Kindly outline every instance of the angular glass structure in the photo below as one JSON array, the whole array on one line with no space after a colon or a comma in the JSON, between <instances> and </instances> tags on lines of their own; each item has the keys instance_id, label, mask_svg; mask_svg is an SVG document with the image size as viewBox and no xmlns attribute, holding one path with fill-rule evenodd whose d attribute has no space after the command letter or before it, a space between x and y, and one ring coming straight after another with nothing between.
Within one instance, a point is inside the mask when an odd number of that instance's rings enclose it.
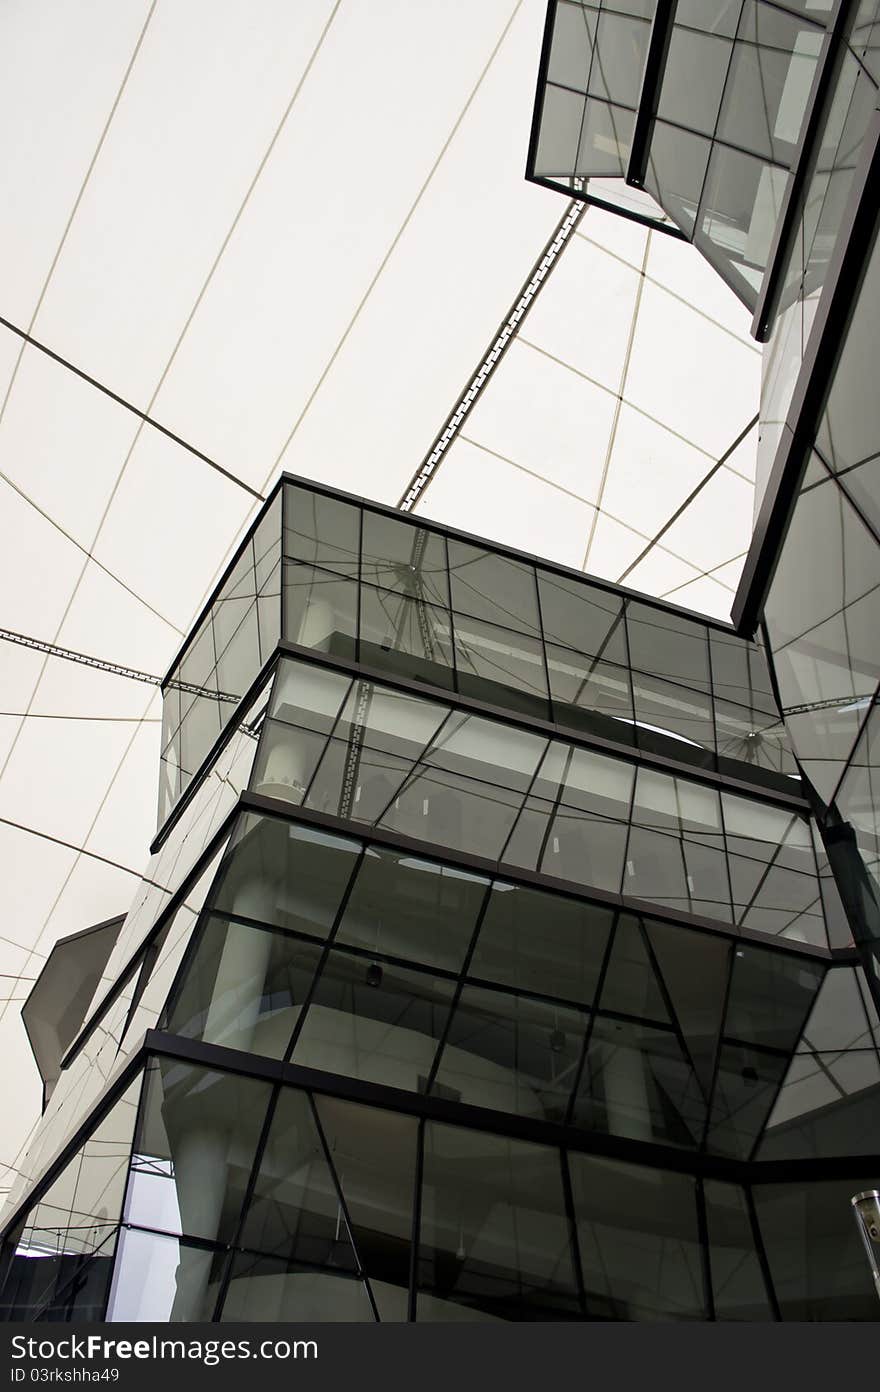
<instances>
[{"instance_id":1,"label":"angular glass structure","mask_svg":"<svg viewBox=\"0 0 880 1392\"><path fill-rule=\"evenodd\" d=\"M765 640L479 540L288 476L270 498L167 677L161 820L141 893L114 935L90 1003L67 1033L32 1155L37 1183L19 1190L3 1240L0 1307L8 1320L296 1320L391 1321L873 1319L877 1311L846 1197L872 1185L880 1146L880 1026L862 952L837 888L838 872L781 715Z\"/></svg>"},{"instance_id":2,"label":"angular glass structure","mask_svg":"<svg viewBox=\"0 0 880 1392\"><path fill-rule=\"evenodd\" d=\"M753 334L764 345L756 524L731 625L289 474L279 480L165 678L158 832L129 915L64 941L25 1009L46 1086L44 1112L1 1237L0 1306L5 1320L646 1321L875 1320L880 1312L849 1200L880 1181L880 657L877 399L880 167L878 4L783 0L550 0L528 164L529 177L693 243L754 313Z\"/></svg>"}]
</instances>

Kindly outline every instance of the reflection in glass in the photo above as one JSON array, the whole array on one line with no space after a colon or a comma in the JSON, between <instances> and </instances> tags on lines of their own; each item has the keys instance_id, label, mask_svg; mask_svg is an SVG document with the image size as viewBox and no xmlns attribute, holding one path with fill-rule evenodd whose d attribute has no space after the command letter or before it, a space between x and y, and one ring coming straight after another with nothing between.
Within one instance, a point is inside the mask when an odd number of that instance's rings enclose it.
<instances>
[{"instance_id":1,"label":"reflection in glass","mask_svg":"<svg viewBox=\"0 0 880 1392\"><path fill-rule=\"evenodd\" d=\"M693 1177L568 1152L568 1157L588 1315L594 1318L633 1320L689 1320L706 1318Z\"/></svg>"},{"instance_id":2,"label":"reflection in glass","mask_svg":"<svg viewBox=\"0 0 880 1392\"><path fill-rule=\"evenodd\" d=\"M559 1152L508 1138L430 1123L425 1126L417 1318L433 1322L467 1320L545 1320L578 1318L579 1310L573 1268L570 1231L564 1208Z\"/></svg>"}]
</instances>

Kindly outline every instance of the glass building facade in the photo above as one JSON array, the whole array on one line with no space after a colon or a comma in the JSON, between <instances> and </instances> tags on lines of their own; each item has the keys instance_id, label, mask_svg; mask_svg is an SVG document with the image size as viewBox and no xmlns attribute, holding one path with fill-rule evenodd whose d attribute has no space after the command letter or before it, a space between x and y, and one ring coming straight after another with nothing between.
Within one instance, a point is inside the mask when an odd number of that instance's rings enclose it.
<instances>
[{"instance_id":1,"label":"glass building facade","mask_svg":"<svg viewBox=\"0 0 880 1392\"><path fill-rule=\"evenodd\" d=\"M141 891L101 957L81 965L91 999L77 1030L54 1030L44 1119L33 1146L37 1185L20 1187L4 1238L0 1306L8 1320L684 1320L873 1319L877 1309L848 1198L873 1184L880 1147L880 1022L862 957L780 712L764 642L674 608L289 477L270 499L166 679L161 821ZM67 980L77 977L77 938L58 947ZM37 1027L53 1008L46 989L28 1007Z\"/></svg>"},{"instance_id":2,"label":"glass building facade","mask_svg":"<svg viewBox=\"0 0 880 1392\"><path fill-rule=\"evenodd\" d=\"M754 334L764 345L758 502L752 545L729 626L300 478L281 479L165 679L158 834L128 917L64 942L26 1009L46 1087L44 1113L1 1238L0 1305L4 1319L448 1321L647 1320L875 1320L880 1312L849 1200L880 1180L880 905L877 402L879 143L877 1L550 0L529 159L529 176L693 242L754 312Z\"/></svg>"}]
</instances>

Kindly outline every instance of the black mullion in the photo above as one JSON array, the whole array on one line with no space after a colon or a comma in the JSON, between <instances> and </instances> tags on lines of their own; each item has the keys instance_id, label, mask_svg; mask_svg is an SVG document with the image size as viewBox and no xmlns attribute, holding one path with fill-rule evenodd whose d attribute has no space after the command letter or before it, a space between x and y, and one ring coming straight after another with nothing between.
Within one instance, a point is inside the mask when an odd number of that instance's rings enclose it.
<instances>
[{"instance_id":1,"label":"black mullion","mask_svg":"<svg viewBox=\"0 0 880 1392\"><path fill-rule=\"evenodd\" d=\"M150 845L150 854L156 854L165 845L172 832L192 805L196 795L212 772L221 755L239 732L242 724L272 678L277 665L277 655L274 651L235 708L235 718L228 719L184 787L179 790L174 803Z\"/></svg>"},{"instance_id":2,"label":"black mullion","mask_svg":"<svg viewBox=\"0 0 880 1392\"><path fill-rule=\"evenodd\" d=\"M572 1264L576 1282L582 1319L587 1320L587 1308L586 1295L577 1230L577 1221L573 1197L573 1193L569 1171L567 1151L564 1146L560 1146L558 1152L559 1156L564 1204L568 1225Z\"/></svg>"},{"instance_id":3,"label":"black mullion","mask_svg":"<svg viewBox=\"0 0 880 1392\"><path fill-rule=\"evenodd\" d=\"M751 1184L745 1183L742 1187L749 1218L753 1242L764 1282L767 1297L772 1313L774 1321L781 1321L782 1317L775 1290L771 1271L764 1244L753 1196Z\"/></svg>"},{"instance_id":4,"label":"black mullion","mask_svg":"<svg viewBox=\"0 0 880 1392\"><path fill-rule=\"evenodd\" d=\"M445 610L449 624L449 637L452 666L453 691L459 695L458 658L455 631L454 615L451 594L451 580L448 549L448 540L445 534L441 534L446 580L446 599Z\"/></svg>"},{"instance_id":5,"label":"black mullion","mask_svg":"<svg viewBox=\"0 0 880 1392\"><path fill-rule=\"evenodd\" d=\"M826 968L807 1005L799 1024L794 1044L790 1049L776 1051L765 1045L759 1046L752 1043L749 1047L769 1052L778 1052L789 1059L789 1067L784 1070L773 1094L772 1101L766 1112L764 1121L747 1157L749 1161L754 1160L764 1133L764 1127L772 1112L774 1106L785 1085L793 1059L821 990L826 981L828 968Z\"/></svg>"},{"instance_id":6,"label":"black mullion","mask_svg":"<svg viewBox=\"0 0 880 1392\"><path fill-rule=\"evenodd\" d=\"M869 719L875 708L880 702L880 684L879 682L867 705L864 718L860 724L856 735L828 803L829 808L835 805L845 779L851 770L854 756L868 727Z\"/></svg>"},{"instance_id":7,"label":"black mullion","mask_svg":"<svg viewBox=\"0 0 880 1392\"><path fill-rule=\"evenodd\" d=\"M353 691L356 678L351 678L348 687L341 700L329 732L325 739L324 747L317 761L304 791L300 805L305 806L310 796L316 778L330 748L343 713ZM287 728L302 728L289 726ZM283 720L280 724L287 724Z\"/></svg>"},{"instance_id":8,"label":"black mullion","mask_svg":"<svg viewBox=\"0 0 880 1392\"><path fill-rule=\"evenodd\" d=\"M436 1047L434 1056L425 1084L425 1095L430 1092L437 1075L441 1058L447 1042L453 1020L460 1002L470 964L494 888L494 880L487 884L480 907L477 913L474 928L462 964L455 989L449 1007L445 1023Z\"/></svg>"},{"instance_id":9,"label":"black mullion","mask_svg":"<svg viewBox=\"0 0 880 1392\"><path fill-rule=\"evenodd\" d=\"M595 1022L598 1014L601 997L614 945L619 918L619 914L615 914L609 931L602 963L597 981L594 999L587 1012L587 1018L581 1050L581 1054L575 1073L571 1092L564 1116L562 1126L565 1131L571 1126L576 1099L579 1092Z\"/></svg>"},{"instance_id":10,"label":"black mullion","mask_svg":"<svg viewBox=\"0 0 880 1392\"><path fill-rule=\"evenodd\" d=\"M648 48L638 101L630 154L625 179L627 184L640 189L644 186L656 113L659 103L676 13L677 0L657 0L650 30Z\"/></svg>"},{"instance_id":11,"label":"black mullion","mask_svg":"<svg viewBox=\"0 0 880 1392\"><path fill-rule=\"evenodd\" d=\"M27 1315L28 1323L49 1322L45 1317L50 1308L62 1302L66 1304L74 1299L83 1286L83 1277L92 1263L101 1253L103 1246L111 1244L111 1234L94 1251L77 1253L80 1259L75 1269L58 1290L54 1285L35 1310ZM113 1273L111 1265L110 1279L107 1283L107 1293L102 1302L102 1315L106 1310ZM119 1226L118 1224L112 1238L113 1253L110 1257L111 1263L115 1261L115 1251L118 1238ZM73 1323L71 1316L72 1312L69 1308L64 1323ZM108 1254L104 1253L105 1259Z\"/></svg>"},{"instance_id":12,"label":"black mullion","mask_svg":"<svg viewBox=\"0 0 880 1392\"><path fill-rule=\"evenodd\" d=\"M358 661L361 656L361 618L363 603L363 589L364 589L362 560L363 554L364 510L362 506L358 510L358 548L357 567L355 575L355 581L357 590L355 651Z\"/></svg>"},{"instance_id":13,"label":"black mullion","mask_svg":"<svg viewBox=\"0 0 880 1392\"><path fill-rule=\"evenodd\" d=\"M704 1290L704 1299L709 1321L717 1321L711 1270L711 1259L703 1177L698 1175L695 1184L695 1194L697 1222Z\"/></svg>"},{"instance_id":14,"label":"black mullion","mask_svg":"<svg viewBox=\"0 0 880 1392\"><path fill-rule=\"evenodd\" d=\"M158 1018L170 1021L178 1005L181 993L205 935L209 923L214 914L203 907L197 917L189 940L169 989L169 992Z\"/></svg>"},{"instance_id":15,"label":"black mullion","mask_svg":"<svg viewBox=\"0 0 880 1392\"><path fill-rule=\"evenodd\" d=\"M770 248L766 272L760 291L751 329L752 336L765 343L777 318L785 273L796 239L820 152L824 122L830 113L844 57L850 51L846 38L856 7L850 0L837 0L824 32L811 83L796 149L790 167L790 175ZM758 44L759 50L778 51L769 46Z\"/></svg>"},{"instance_id":16,"label":"black mullion","mask_svg":"<svg viewBox=\"0 0 880 1392\"><path fill-rule=\"evenodd\" d=\"M498 856L499 865L504 862L505 854L519 824L551 745L554 741L549 737L544 748L536 763L535 769L532 775L508 834L504 841ZM540 866L546 844L547 832L545 832L537 861L536 868Z\"/></svg>"},{"instance_id":17,"label":"black mullion","mask_svg":"<svg viewBox=\"0 0 880 1392\"><path fill-rule=\"evenodd\" d=\"M120 1234L125 1223L126 1207L130 1189L135 1145L137 1140L143 1113L147 1075L150 1069L150 1061L148 1061L142 1070L134 1121L129 1148L128 1168L122 1197L113 1255L113 1268L101 1312L101 1321L106 1321L110 1297L116 1272ZM120 1090L119 1097L123 1096L124 1092Z\"/></svg>"},{"instance_id":18,"label":"black mullion","mask_svg":"<svg viewBox=\"0 0 880 1392\"><path fill-rule=\"evenodd\" d=\"M173 920L169 920L164 930L149 941L145 945L136 983L117 1042L117 1057L130 1026L136 1009L151 978L165 944ZM198 914L193 927L193 936L198 926Z\"/></svg>"},{"instance_id":19,"label":"black mullion","mask_svg":"<svg viewBox=\"0 0 880 1392\"><path fill-rule=\"evenodd\" d=\"M228 1257L224 1273L219 1285L217 1297L215 1301L211 1322L219 1321L230 1283L235 1254L238 1249L245 1221L250 1207L264 1157L268 1139L282 1091L281 1084L276 1084L272 1089L267 1105L254 1156L232 1240L228 1245Z\"/></svg>"},{"instance_id":20,"label":"black mullion","mask_svg":"<svg viewBox=\"0 0 880 1392\"><path fill-rule=\"evenodd\" d=\"M553 722L554 716L554 708L547 653L546 641L544 632L543 617L540 593L540 587L537 568L536 566L532 568L534 578L538 624L538 637L540 644L546 685L548 718Z\"/></svg>"},{"instance_id":21,"label":"black mullion","mask_svg":"<svg viewBox=\"0 0 880 1392\"><path fill-rule=\"evenodd\" d=\"M736 928L736 909L733 890L733 880L731 870L731 853L729 847L725 816L723 791L719 789L717 794L720 820L722 844L731 913L731 925Z\"/></svg>"},{"instance_id":22,"label":"black mullion","mask_svg":"<svg viewBox=\"0 0 880 1392\"><path fill-rule=\"evenodd\" d=\"M622 897L625 893L624 887L626 879L629 855L629 849L634 818L635 803L640 767L639 763L633 763L632 768L632 781L626 825L626 834L620 876L618 884L618 892Z\"/></svg>"},{"instance_id":23,"label":"black mullion","mask_svg":"<svg viewBox=\"0 0 880 1392\"><path fill-rule=\"evenodd\" d=\"M720 92L718 106L712 132L709 137L709 152L699 195L696 200L694 227L690 240L696 244L697 233L701 226L705 193L709 175L709 170L718 142L717 133L737 46L746 0L742 0L733 36L731 40L727 66Z\"/></svg>"},{"instance_id":24,"label":"black mullion","mask_svg":"<svg viewBox=\"0 0 880 1392\"><path fill-rule=\"evenodd\" d=\"M672 1023L672 1029L692 1072L698 1087L705 1101L705 1092L688 1046L659 964L642 917L637 916L637 925L665 1006Z\"/></svg>"},{"instance_id":25,"label":"black mullion","mask_svg":"<svg viewBox=\"0 0 880 1392\"><path fill-rule=\"evenodd\" d=\"M569 746L567 750L563 772L558 783L552 804L552 809L547 818L547 822L542 837L535 868L539 871L542 866L549 838L560 809L563 804L563 795L574 754L574 746ZM590 819L585 817L584 822Z\"/></svg>"},{"instance_id":26,"label":"black mullion","mask_svg":"<svg viewBox=\"0 0 880 1392\"><path fill-rule=\"evenodd\" d=\"M413 761L409 771L404 776L401 782L383 807L379 815L373 819L372 826L377 828L388 813L393 803L401 797L418 775L426 766L423 761L427 753L436 742L455 712L455 708L450 707L434 734Z\"/></svg>"},{"instance_id":27,"label":"black mullion","mask_svg":"<svg viewBox=\"0 0 880 1392\"><path fill-rule=\"evenodd\" d=\"M709 674L709 695L713 737L713 746L715 757L715 765L718 769L719 748L718 729L716 715L716 694L714 678L714 668L712 658L712 648L709 632L706 628L705 633Z\"/></svg>"},{"instance_id":28,"label":"black mullion","mask_svg":"<svg viewBox=\"0 0 880 1392\"><path fill-rule=\"evenodd\" d=\"M712 1079L707 1104L706 1121L698 1148L700 1152L706 1152L714 1105L723 1043L725 1037L724 1030L732 985L735 962L735 943L731 941L728 950L728 971L719 1023L712 1069Z\"/></svg>"},{"instance_id":29,"label":"black mullion","mask_svg":"<svg viewBox=\"0 0 880 1392\"><path fill-rule=\"evenodd\" d=\"M746 858L762 864L764 869L743 911L740 921L735 923L740 927L746 915L753 907L756 899L763 887L776 863L778 857L783 848L783 844L781 840L774 848L769 860L759 862L757 857L750 856ZM797 818L797 813L791 813L791 821L786 831L790 830Z\"/></svg>"},{"instance_id":30,"label":"black mullion","mask_svg":"<svg viewBox=\"0 0 880 1392\"><path fill-rule=\"evenodd\" d=\"M307 1091L306 1095L322 1149L338 1198L349 1239L358 1266L358 1274L366 1289L375 1322L380 1322L378 1309L372 1290L370 1280L356 1244L353 1225L340 1180L330 1152L312 1093Z\"/></svg>"},{"instance_id":31,"label":"black mullion","mask_svg":"<svg viewBox=\"0 0 880 1392\"><path fill-rule=\"evenodd\" d=\"M418 1275L424 1160L424 1138L426 1123L425 1118L420 1118L417 1125L416 1144L416 1159L413 1192L410 1263L407 1322L415 1322L417 1314Z\"/></svg>"},{"instance_id":32,"label":"black mullion","mask_svg":"<svg viewBox=\"0 0 880 1392\"><path fill-rule=\"evenodd\" d=\"M319 981L321 977L358 876L366 855L366 845L362 844L352 869L333 922L323 947L308 990L300 1008L299 1015L282 1058L283 1063L289 1061L300 1035Z\"/></svg>"},{"instance_id":33,"label":"black mullion","mask_svg":"<svg viewBox=\"0 0 880 1392\"><path fill-rule=\"evenodd\" d=\"M256 621L256 629L258 660L261 669L263 664L262 645L259 617L259 597L260 591L257 578L256 563L256 549L255 542L256 532L254 532L250 544L252 568L254 579L254 598L252 608Z\"/></svg>"}]
</instances>

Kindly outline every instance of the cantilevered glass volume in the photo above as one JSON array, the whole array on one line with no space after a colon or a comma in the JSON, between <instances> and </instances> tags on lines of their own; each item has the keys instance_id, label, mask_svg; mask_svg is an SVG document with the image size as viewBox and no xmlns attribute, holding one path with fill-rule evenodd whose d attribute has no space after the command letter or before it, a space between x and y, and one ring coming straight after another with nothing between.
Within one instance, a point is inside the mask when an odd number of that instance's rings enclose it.
<instances>
[{"instance_id":1,"label":"cantilevered glass volume","mask_svg":"<svg viewBox=\"0 0 880 1392\"><path fill-rule=\"evenodd\" d=\"M880 1161L880 1022L864 955L838 891L836 852L830 855L777 702L777 681L764 646L719 623L303 480L281 480L166 678L161 803L152 858L127 918L59 946L68 987L61 1009L52 961L28 1009L46 1087L46 1109L3 1236L0 1305L7 1320L873 1320L879 1310L848 1200L875 1185Z\"/></svg>"}]
</instances>

